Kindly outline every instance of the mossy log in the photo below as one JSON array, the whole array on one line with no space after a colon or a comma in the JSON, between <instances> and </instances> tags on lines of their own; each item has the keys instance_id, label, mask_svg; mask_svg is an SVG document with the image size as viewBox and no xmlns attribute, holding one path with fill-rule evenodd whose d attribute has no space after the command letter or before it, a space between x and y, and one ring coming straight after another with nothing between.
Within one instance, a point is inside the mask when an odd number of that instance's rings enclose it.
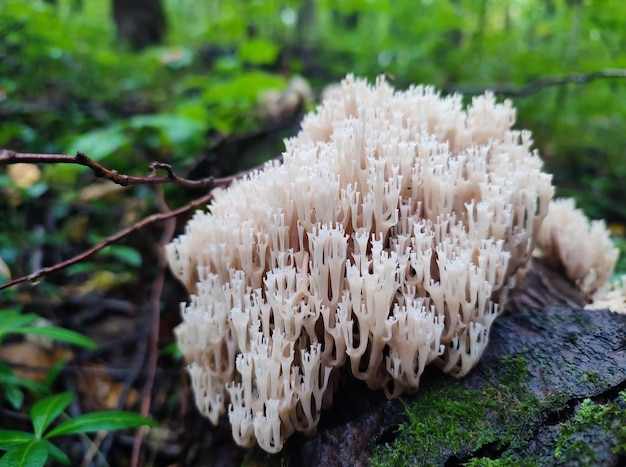
<instances>
[{"instance_id":1,"label":"mossy log","mask_svg":"<svg viewBox=\"0 0 626 467\"><path fill-rule=\"evenodd\" d=\"M266 461L288 466L433 465L562 465L566 466L587 465L613 466L626 465L626 317L606 310L583 310L584 301L571 284L536 261L510 304L508 313L498 318L492 328L489 345L480 362L467 377L458 381L433 369L426 373L416 394L388 401L379 394L372 395L363 384L354 383L338 393L333 410L323 413L319 433L311 439L292 439L282 454L264 457L260 452L250 453L247 461L255 466Z\"/></svg>"}]
</instances>

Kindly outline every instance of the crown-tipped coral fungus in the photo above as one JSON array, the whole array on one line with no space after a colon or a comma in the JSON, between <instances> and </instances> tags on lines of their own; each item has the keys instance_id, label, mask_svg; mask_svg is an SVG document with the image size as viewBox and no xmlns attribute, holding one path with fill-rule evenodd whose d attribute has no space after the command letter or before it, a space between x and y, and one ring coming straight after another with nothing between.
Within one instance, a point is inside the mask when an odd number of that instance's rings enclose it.
<instances>
[{"instance_id":1,"label":"crown-tipped coral fungus","mask_svg":"<svg viewBox=\"0 0 626 467\"><path fill-rule=\"evenodd\" d=\"M176 329L180 347L188 362L197 405L214 423L227 411L235 440L244 447L258 443L266 451L277 452L292 432L314 433L322 407L331 406L341 366L372 388L383 388L388 398L417 390L424 366L433 362L455 377L465 375L477 361L487 344L490 326L502 309L517 272L528 263L553 191L550 176L541 172L542 160L531 149L530 133L512 129L516 113L509 102L497 103L492 94L475 97L465 111L459 95L442 97L431 87L415 86L399 92L381 78L373 85L348 75L340 91L304 119L300 133L287 141L283 164L272 162L226 189L217 191L208 212L197 212L180 237L167 247L171 268L192 294L190 303L182 306L183 323Z\"/></svg>"}]
</instances>

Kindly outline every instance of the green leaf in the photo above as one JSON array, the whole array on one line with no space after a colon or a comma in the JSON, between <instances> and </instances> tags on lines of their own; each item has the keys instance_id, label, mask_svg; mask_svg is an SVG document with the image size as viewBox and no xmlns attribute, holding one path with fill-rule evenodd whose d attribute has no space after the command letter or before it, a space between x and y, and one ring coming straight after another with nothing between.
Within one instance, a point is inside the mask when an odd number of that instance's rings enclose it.
<instances>
[{"instance_id":1,"label":"green leaf","mask_svg":"<svg viewBox=\"0 0 626 467\"><path fill-rule=\"evenodd\" d=\"M0 450L5 450L13 449L15 446L28 443L36 438L32 433L14 430L0 430Z\"/></svg>"},{"instance_id":2,"label":"green leaf","mask_svg":"<svg viewBox=\"0 0 626 467\"><path fill-rule=\"evenodd\" d=\"M144 128L153 128L158 130L163 133L168 143L173 144L181 144L201 137L206 129L206 124L201 121L177 115L165 114L156 114L154 115L138 115L131 118L128 123L130 127L138 130Z\"/></svg>"},{"instance_id":3,"label":"green leaf","mask_svg":"<svg viewBox=\"0 0 626 467\"><path fill-rule=\"evenodd\" d=\"M131 266L136 268L141 266L142 261L142 257L138 250L134 248L126 246L120 245L111 245L106 247L98 252L98 256L107 256L115 258L124 262Z\"/></svg>"},{"instance_id":4,"label":"green leaf","mask_svg":"<svg viewBox=\"0 0 626 467\"><path fill-rule=\"evenodd\" d=\"M67 150L68 154L73 154L79 151L84 153L93 160L99 161L121 149L125 145L130 144L130 138L123 132L123 128L119 125L115 124L108 127L91 131L80 136L73 140Z\"/></svg>"},{"instance_id":5,"label":"green leaf","mask_svg":"<svg viewBox=\"0 0 626 467\"><path fill-rule=\"evenodd\" d=\"M83 335L74 331L63 328L51 326L34 326L30 327L24 327L19 330L19 333L24 334L33 334L51 338L55 340L64 342L82 347L93 350L97 348L97 344L95 342Z\"/></svg>"},{"instance_id":6,"label":"green leaf","mask_svg":"<svg viewBox=\"0 0 626 467\"><path fill-rule=\"evenodd\" d=\"M0 388L4 389L5 398L11 405L14 409L18 410L22 407L24 399L24 395L22 391L15 385L11 385L3 384L0 378Z\"/></svg>"},{"instance_id":7,"label":"green leaf","mask_svg":"<svg viewBox=\"0 0 626 467\"><path fill-rule=\"evenodd\" d=\"M57 378L68 361L68 358L62 358L53 363L53 364L48 371L43 385L46 391L50 393L50 389Z\"/></svg>"},{"instance_id":8,"label":"green leaf","mask_svg":"<svg viewBox=\"0 0 626 467\"><path fill-rule=\"evenodd\" d=\"M160 354L163 356L169 356L173 358L178 360L182 359L183 356L177 343L176 342L172 342L164 347L160 350Z\"/></svg>"},{"instance_id":9,"label":"green leaf","mask_svg":"<svg viewBox=\"0 0 626 467\"><path fill-rule=\"evenodd\" d=\"M0 362L0 387L8 388L9 387L23 387L33 391L43 392L47 392L47 387L39 382L29 379L16 376L10 366L4 362Z\"/></svg>"},{"instance_id":10,"label":"green leaf","mask_svg":"<svg viewBox=\"0 0 626 467\"><path fill-rule=\"evenodd\" d=\"M43 398L34 404L30 410L30 414L34 429L35 436L39 438L43 435L43 433L53 420L55 420L60 414L71 402L76 395L72 392L64 392L66 393L57 394Z\"/></svg>"},{"instance_id":11,"label":"green leaf","mask_svg":"<svg viewBox=\"0 0 626 467\"><path fill-rule=\"evenodd\" d=\"M56 461L65 465L69 465L70 461L69 457L60 449L58 447L48 440L44 440L47 446L50 456Z\"/></svg>"},{"instance_id":12,"label":"green leaf","mask_svg":"<svg viewBox=\"0 0 626 467\"><path fill-rule=\"evenodd\" d=\"M38 317L33 314L21 314L20 308L16 308L6 311L0 311L0 342L3 337L9 334L18 332L23 327L35 321Z\"/></svg>"},{"instance_id":13,"label":"green leaf","mask_svg":"<svg viewBox=\"0 0 626 467\"><path fill-rule=\"evenodd\" d=\"M279 50L276 44L271 41L264 39L252 39L242 45L239 50L240 57L245 62L252 64L262 65L275 63L274 62L278 56Z\"/></svg>"},{"instance_id":14,"label":"green leaf","mask_svg":"<svg viewBox=\"0 0 626 467\"><path fill-rule=\"evenodd\" d=\"M48 458L49 453L45 441L41 440L33 440L28 443L21 444L7 452L0 460L0 467L37 467L44 466Z\"/></svg>"},{"instance_id":15,"label":"green leaf","mask_svg":"<svg viewBox=\"0 0 626 467\"><path fill-rule=\"evenodd\" d=\"M146 425L152 427L159 426L153 421L136 413L113 411L104 411L85 414L66 421L49 431L45 436L46 439L62 435L113 430L128 428L133 428Z\"/></svg>"}]
</instances>

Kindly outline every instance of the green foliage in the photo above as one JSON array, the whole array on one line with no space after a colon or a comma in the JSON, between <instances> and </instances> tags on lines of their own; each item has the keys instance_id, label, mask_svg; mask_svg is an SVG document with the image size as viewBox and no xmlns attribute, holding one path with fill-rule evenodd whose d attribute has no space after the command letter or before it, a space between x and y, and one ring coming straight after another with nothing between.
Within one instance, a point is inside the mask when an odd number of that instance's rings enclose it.
<instances>
[{"instance_id":1,"label":"green foliage","mask_svg":"<svg viewBox=\"0 0 626 467\"><path fill-rule=\"evenodd\" d=\"M98 412L81 415L64 421L51 428L51 424L59 417L76 396L72 391L45 397L34 403L29 412L33 428L33 433L7 430L0 431L0 450L7 451L0 459L0 467L11 466L27 466L31 467L44 466L49 457L55 461L68 466L71 459L48 440L58 436L97 432L103 430L114 430L144 426L155 427L156 423L149 419L134 413L114 411Z\"/></svg>"},{"instance_id":2,"label":"green foliage","mask_svg":"<svg viewBox=\"0 0 626 467\"><path fill-rule=\"evenodd\" d=\"M3 0L0 30L5 31L0 46L0 96L11 120L0 126L0 145L42 152L82 152L113 165L118 170L143 171L143 160L176 156L177 163L190 164L213 140L210 135L247 132L260 125L254 109L261 91L284 88L284 70L303 73L319 86L352 72L373 77L384 71L396 77L398 87L417 82L432 83L440 87L484 86L494 84L522 85L538 78L626 67L626 4L618 0L567 2L491 2L471 0L426 1L352 0L344 2L321 0L308 12L305 2L267 0L256 2L242 0L214 3L165 1L169 27L167 43L135 55L117 44L113 24L105 2L84 2L79 10L71 0L58 0L55 5L42 1ZM548 87L529 97L514 98L520 126L530 128L562 195L574 196L591 217L625 221L626 209L618 200L626 174L623 158L626 87L619 80L598 80L591 83ZM75 167L57 166L46 171L58 184L72 182L79 172ZM311 49L310 58L289 52L290 47Z\"/></svg>"},{"instance_id":3,"label":"green foliage","mask_svg":"<svg viewBox=\"0 0 626 467\"><path fill-rule=\"evenodd\" d=\"M530 460L525 460L517 459L513 457L507 457L498 459L482 458L473 458L468 462L462 465L466 467L508 467L512 466L519 467L537 467L537 463Z\"/></svg>"},{"instance_id":4,"label":"green foliage","mask_svg":"<svg viewBox=\"0 0 626 467\"><path fill-rule=\"evenodd\" d=\"M36 381L16 376L10 366L4 362L0 362L0 387L4 393L4 397L9 404L15 409L19 409L22 407L24 400L24 396L23 389L27 389L30 391L37 393L44 393L48 391L48 387L47 386Z\"/></svg>"}]
</instances>

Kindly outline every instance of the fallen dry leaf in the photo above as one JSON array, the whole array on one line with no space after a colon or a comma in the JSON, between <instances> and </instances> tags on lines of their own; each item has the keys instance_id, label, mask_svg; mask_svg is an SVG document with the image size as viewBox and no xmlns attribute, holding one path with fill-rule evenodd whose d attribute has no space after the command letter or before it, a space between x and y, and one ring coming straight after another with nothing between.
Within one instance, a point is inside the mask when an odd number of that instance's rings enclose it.
<instances>
[{"instance_id":1,"label":"fallen dry leaf","mask_svg":"<svg viewBox=\"0 0 626 467\"><path fill-rule=\"evenodd\" d=\"M82 366L83 370L79 372L78 383L78 387L83 398L88 405L89 409L93 411L108 410L116 410L124 388L124 383L113 381L109 375L107 367L103 365L92 363L87 363ZM132 388L128 391L122 408L129 409L138 402L139 398L137 391Z\"/></svg>"},{"instance_id":2,"label":"fallen dry leaf","mask_svg":"<svg viewBox=\"0 0 626 467\"><path fill-rule=\"evenodd\" d=\"M7 172L12 181L19 187L23 188L27 188L31 186L39 180L41 176L41 172L37 165L24 163L18 163L8 166Z\"/></svg>"},{"instance_id":3,"label":"fallen dry leaf","mask_svg":"<svg viewBox=\"0 0 626 467\"><path fill-rule=\"evenodd\" d=\"M71 351L63 348L47 349L34 342L26 341L17 343L7 344L0 347L0 361L4 361L12 367L15 375L21 378L30 379L40 382L45 381L50 368L61 359L70 359L74 356Z\"/></svg>"},{"instance_id":4,"label":"fallen dry leaf","mask_svg":"<svg viewBox=\"0 0 626 467\"><path fill-rule=\"evenodd\" d=\"M9 268L5 261L0 257L0 278L7 280L11 280L11 273Z\"/></svg>"},{"instance_id":5,"label":"fallen dry leaf","mask_svg":"<svg viewBox=\"0 0 626 467\"><path fill-rule=\"evenodd\" d=\"M109 196L110 195L119 193L127 189L127 188L107 180L108 181L101 181L93 183L81 189L78 194L78 200L84 202L89 202L97 199L101 199Z\"/></svg>"}]
</instances>

